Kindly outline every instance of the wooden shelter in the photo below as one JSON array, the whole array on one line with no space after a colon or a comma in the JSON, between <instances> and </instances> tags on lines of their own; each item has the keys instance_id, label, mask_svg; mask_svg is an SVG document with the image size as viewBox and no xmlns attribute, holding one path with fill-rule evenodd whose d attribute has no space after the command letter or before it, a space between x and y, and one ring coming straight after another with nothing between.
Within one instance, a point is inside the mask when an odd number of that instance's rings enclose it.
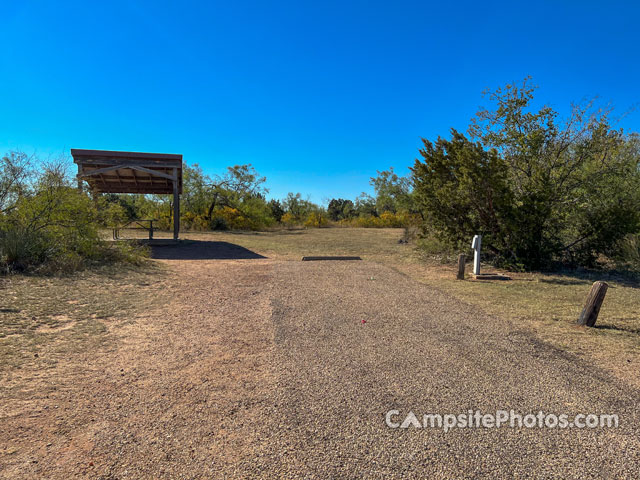
<instances>
[{"instance_id":1,"label":"wooden shelter","mask_svg":"<svg viewBox=\"0 0 640 480\"><path fill-rule=\"evenodd\" d=\"M77 177L80 185L82 180L86 181L94 192L99 193L169 194L173 194L173 214L174 240L178 240L180 225L180 195L182 191L182 155L176 154L167 154L132 152L70 149L72 156L78 167Z\"/></svg>"}]
</instances>

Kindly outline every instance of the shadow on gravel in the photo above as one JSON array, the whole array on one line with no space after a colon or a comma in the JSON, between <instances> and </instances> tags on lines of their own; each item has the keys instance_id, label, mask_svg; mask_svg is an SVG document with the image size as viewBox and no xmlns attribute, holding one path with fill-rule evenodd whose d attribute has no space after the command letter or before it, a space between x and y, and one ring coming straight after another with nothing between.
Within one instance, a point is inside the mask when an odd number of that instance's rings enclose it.
<instances>
[{"instance_id":1,"label":"shadow on gravel","mask_svg":"<svg viewBox=\"0 0 640 480\"><path fill-rule=\"evenodd\" d=\"M185 240L176 245L166 245L161 246L157 245L151 247L151 257L155 259L180 260L213 260L218 259L222 260L237 259L261 259L266 257L238 245L221 241L207 241Z\"/></svg>"}]
</instances>

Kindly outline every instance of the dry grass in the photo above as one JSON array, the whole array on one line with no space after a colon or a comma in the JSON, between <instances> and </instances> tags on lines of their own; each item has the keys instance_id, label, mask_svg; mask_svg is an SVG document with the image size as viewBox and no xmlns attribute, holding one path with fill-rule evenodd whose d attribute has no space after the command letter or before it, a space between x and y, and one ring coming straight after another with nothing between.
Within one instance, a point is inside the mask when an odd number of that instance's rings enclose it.
<instances>
[{"instance_id":1,"label":"dry grass","mask_svg":"<svg viewBox=\"0 0 640 480\"><path fill-rule=\"evenodd\" d=\"M74 351L96 347L104 341L108 332L107 323L114 318L121 321L148 307L157 300L153 294L156 284L162 279L163 271L160 267L147 266L139 269L106 267L69 276L38 276L16 275L0 278L0 373L30 363L36 363L41 367L50 367L56 364L58 359Z\"/></svg>"},{"instance_id":2,"label":"dry grass","mask_svg":"<svg viewBox=\"0 0 640 480\"><path fill-rule=\"evenodd\" d=\"M353 255L360 256L365 260L382 262L390 260L396 261L404 261L415 257L413 249L405 244L399 244L398 240L403 237L404 229L344 228L326 228L300 229L286 229L262 232L239 231L235 232L182 232L180 238L204 241L222 241L236 244L270 258L293 260L300 260L302 256L315 255ZM125 238L146 238L146 231L130 229L120 233ZM154 232L154 238L172 238L171 232Z\"/></svg>"}]
</instances>

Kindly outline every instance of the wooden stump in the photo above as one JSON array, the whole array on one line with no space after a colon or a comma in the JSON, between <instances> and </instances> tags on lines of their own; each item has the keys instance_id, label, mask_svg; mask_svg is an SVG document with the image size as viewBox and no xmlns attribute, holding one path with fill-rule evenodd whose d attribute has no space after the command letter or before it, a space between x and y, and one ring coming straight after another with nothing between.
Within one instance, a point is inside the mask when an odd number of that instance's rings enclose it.
<instances>
[{"instance_id":1,"label":"wooden stump","mask_svg":"<svg viewBox=\"0 0 640 480\"><path fill-rule=\"evenodd\" d=\"M585 325L591 327L595 326L596 321L598 317L600 309L606 294L608 288L608 284L600 281L595 281L588 295L583 309L578 319L578 325Z\"/></svg>"},{"instance_id":2,"label":"wooden stump","mask_svg":"<svg viewBox=\"0 0 640 480\"><path fill-rule=\"evenodd\" d=\"M458 268L457 279L460 280L464 280L465 276L465 262L466 258L465 254L459 254L458 259Z\"/></svg>"}]
</instances>

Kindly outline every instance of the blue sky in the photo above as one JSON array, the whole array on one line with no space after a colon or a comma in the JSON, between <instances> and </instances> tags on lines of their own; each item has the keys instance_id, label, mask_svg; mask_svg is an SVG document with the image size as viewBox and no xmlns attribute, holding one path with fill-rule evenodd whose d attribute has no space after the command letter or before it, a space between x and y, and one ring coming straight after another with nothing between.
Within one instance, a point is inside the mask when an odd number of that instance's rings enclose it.
<instances>
[{"instance_id":1,"label":"blue sky","mask_svg":"<svg viewBox=\"0 0 640 480\"><path fill-rule=\"evenodd\" d=\"M532 75L539 87L537 98L564 112L571 102L597 95L620 113L640 103L639 4L635 2L521 2L285 1L255 2L127 1L87 2L0 0L0 153L18 149L44 156L65 153L71 148L83 148L182 153L189 164L198 163L210 174L222 173L227 165L251 163L267 178L271 196L279 198L293 190L320 202L332 197L353 198L362 191L370 191L368 179L378 171L393 166L403 174L416 158L421 136L432 140L454 128L465 131L470 118L483 103L482 90ZM626 116L620 126L640 131L640 112Z\"/></svg>"}]
</instances>

